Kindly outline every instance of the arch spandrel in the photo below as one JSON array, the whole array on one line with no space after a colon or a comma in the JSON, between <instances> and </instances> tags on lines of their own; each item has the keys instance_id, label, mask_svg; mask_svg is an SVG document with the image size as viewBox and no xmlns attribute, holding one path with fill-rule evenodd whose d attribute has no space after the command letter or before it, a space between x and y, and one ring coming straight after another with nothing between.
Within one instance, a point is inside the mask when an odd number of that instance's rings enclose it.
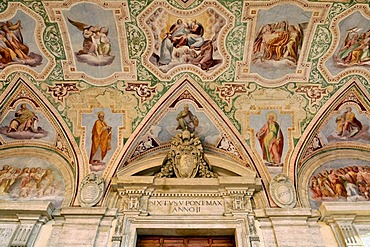
<instances>
[{"instance_id":1,"label":"arch spandrel","mask_svg":"<svg viewBox=\"0 0 370 247\"><path fill-rule=\"evenodd\" d=\"M336 92L326 104L327 107L323 107L321 111L317 112L316 117L311 121L303 135L304 137L298 143L293 156L296 157L297 153L301 153L297 157L297 161L295 169L297 173L303 161L326 147L335 146L350 146L351 144L356 147L356 142L362 143L368 145L367 128L369 105L370 100L366 89L359 80L355 78L344 85L340 90ZM339 118L344 114L349 106L356 117L360 119L363 123L364 128L359 131L357 136L349 136L345 134L339 136L336 128L339 127L338 122ZM293 167L291 166L288 171L292 172Z\"/></svg>"},{"instance_id":2,"label":"arch spandrel","mask_svg":"<svg viewBox=\"0 0 370 247\"><path fill-rule=\"evenodd\" d=\"M76 144L73 140L67 126L60 115L52 105L43 95L39 88L35 87L30 80L22 76L17 75L12 80L2 95L1 101L1 108L3 113L0 119L0 123L2 131L0 139L6 144L10 146L13 144L18 145L22 143L37 143L50 148L64 156L70 163L74 170L77 162L73 154L76 152ZM22 104L26 107L28 116L23 120L18 112L22 108ZM11 129L10 126L15 121L20 122ZM26 120L30 121L28 124Z\"/></svg>"},{"instance_id":3,"label":"arch spandrel","mask_svg":"<svg viewBox=\"0 0 370 247\"><path fill-rule=\"evenodd\" d=\"M370 141L369 122L369 101L368 93L366 89L359 80L353 79L346 84L337 92L336 92L326 104L325 110L319 111L306 130L293 155L296 159L294 166L290 166L289 170L294 176L296 185L303 206L311 206L318 207L313 201L309 202L308 195L312 196L311 188L313 175L317 178L318 173L323 172L335 172L337 177L343 176L341 168L348 166L359 166L358 161L354 160L367 160ZM336 160L342 160L343 164L336 163ZM350 123L346 125L346 121ZM346 197L343 193L342 197Z\"/></svg>"},{"instance_id":4,"label":"arch spandrel","mask_svg":"<svg viewBox=\"0 0 370 247\"><path fill-rule=\"evenodd\" d=\"M366 191L369 177L370 144L369 125L370 120L369 71L368 61L335 63L335 58L344 46L346 34L364 34L370 23L370 10L366 0L232 0L123 0L35 0L4 1L0 3L0 40L11 41L3 37L4 25L17 29L17 23L21 23L23 39L20 43L29 47L29 51L42 57L41 64L33 66L15 61L4 66L2 54L16 52L16 48L0 42L0 237L0 246L40 245L55 246L97 245L136 246L143 235L151 234L185 236L230 235L238 247L264 245L269 246L332 245L345 243L342 237L353 233L357 240L366 241L370 223L367 204L370 191ZM204 47L162 42L171 28L180 19L190 25L203 24L205 40L209 40ZM37 125L27 126L22 119L19 130L31 129L31 138L15 138L1 134L1 127L8 127L23 105L38 117ZM257 55L260 35L269 24L274 30L266 40L271 41L279 34L290 38L291 44L276 45L265 58ZM112 135L110 141L96 148L95 124L105 113L106 136ZM172 64L161 64L161 44L170 45ZM85 39L80 24L94 33L96 43L84 48ZM109 64L92 65L79 59L95 56L106 57ZM111 51L103 49L105 42L96 51L97 37L104 38L98 29L111 41ZM332 180L317 189L316 178L330 175ZM352 113L356 119L349 125L342 121ZM48 132L46 136L33 135L39 128ZM179 136L186 130L191 131L196 137ZM17 134L19 126L15 123L10 135ZM32 173L29 183L20 174ZM15 239L26 232L23 244ZM293 53L295 41L298 46L298 57ZM207 61L201 60L212 52L213 58ZM297 35L297 28L302 28L304 37ZM177 171L172 174L165 169L175 167ZM98 148L108 151L99 157ZM184 153L177 143L191 151ZM187 115L188 109L194 116Z\"/></svg>"},{"instance_id":5,"label":"arch spandrel","mask_svg":"<svg viewBox=\"0 0 370 247\"><path fill-rule=\"evenodd\" d=\"M199 136L206 150L228 156L230 160L234 160L243 166L248 167L252 170L255 170L252 152L248 152L249 148L241 141L237 130L223 113L219 111L210 103L211 101L202 89L189 77L186 76L179 79L154 107L150 111L147 116L137 128L131 136L125 145L125 159L120 161L120 169L139 159L142 156L155 154L159 150L163 152L161 148L168 148L171 142L172 137L181 132L180 125L177 119L184 107L188 107L192 114L196 116L198 125L195 129L194 133ZM139 147L143 147L141 152Z\"/></svg>"},{"instance_id":6,"label":"arch spandrel","mask_svg":"<svg viewBox=\"0 0 370 247\"><path fill-rule=\"evenodd\" d=\"M160 172L172 144L174 136L182 134L181 123L177 120L186 106L196 117L198 122L192 135L197 136L203 145L204 155L213 170L220 174L220 177L231 177L248 178L246 181L258 180L259 175L255 166L253 157L253 153L249 151L249 147L241 141L238 132L225 115L219 111L210 103L211 101L201 88L189 77L186 76L179 79L152 109L130 137L125 145L122 158L114 175L115 179L137 179L140 177L154 177ZM109 197L112 192L108 187L109 192L106 196L105 201L110 201ZM115 187L114 182L110 185Z\"/></svg>"},{"instance_id":7,"label":"arch spandrel","mask_svg":"<svg viewBox=\"0 0 370 247\"><path fill-rule=\"evenodd\" d=\"M19 162L23 160L29 165L27 162L28 158L32 159L32 157L40 161L44 160L54 165L52 160L56 159L62 168L56 166L52 169L64 169L62 175L67 176L65 184L69 194L67 200L62 204L66 206L72 203L75 192L75 182L80 171L79 158L80 157L77 145L67 125L63 120L60 114L43 95L43 93L27 78L17 75L12 80L2 95L1 101L1 108L4 113L0 121L2 133L0 139L2 143L0 153L9 156L9 150L17 150L17 148L26 150L27 155L22 152L15 152L14 155L18 157ZM48 165L43 163L43 168L47 169ZM24 106L26 110L20 110ZM27 151L28 149L32 149L34 151ZM37 167L37 164L30 165Z\"/></svg>"},{"instance_id":8,"label":"arch spandrel","mask_svg":"<svg viewBox=\"0 0 370 247\"><path fill-rule=\"evenodd\" d=\"M162 152L150 153L139 160L136 160L131 163L118 171L116 175L117 177L138 176L153 176L160 171L163 161L168 151L168 148L164 148L160 151ZM251 169L246 167L241 164L236 160L231 159L226 156L222 156L222 153L216 152L206 152L205 154L211 165L213 170L221 176L247 176L256 177L257 173Z\"/></svg>"}]
</instances>

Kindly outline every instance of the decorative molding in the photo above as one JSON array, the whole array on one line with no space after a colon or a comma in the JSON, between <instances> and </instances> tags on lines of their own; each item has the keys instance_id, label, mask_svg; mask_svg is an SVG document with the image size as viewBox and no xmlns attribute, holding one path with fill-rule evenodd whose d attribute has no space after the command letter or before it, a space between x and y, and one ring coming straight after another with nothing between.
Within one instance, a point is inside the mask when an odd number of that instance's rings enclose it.
<instances>
[{"instance_id":1,"label":"decorative molding","mask_svg":"<svg viewBox=\"0 0 370 247\"><path fill-rule=\"evenodd\" d=\"M156 92L156 87L153 87L155 88L149 86L149 83L129 83L128 82L127 87L125 90L129 92L136 92L136 95L140 97L141 104L142 103L146 101L153 96L151 95Z\"/></svg>"},{"instance_id":2,"label":"decorative molding","mask_svg":"<svg viewBox=\"0 0 370 247\"><path fill-rule=\"evenodd\" d=\"M77 87L76 83L55 83L54 86L48 86L48 92L51 92L53 97L57 99L58 101L63 102L64 102L64 98L68 96L69 92L79 92L79 90Z\"/></svg>"},{"instance_id":3,"label":"decorative molding","mask_svg":"<svg viewBox=\"0 0 370 247\"><path fill-rule=\"evenodd\" d=\"M247 84L240 84L230 83L232 84L225 83L223 86L219 87L217 87L216 91L219 92L220 96L223 98L230 104L231 100L231 98L237 94L238 93L240 94L245 93L247 92L246 85Z\"/></svg>"}]
</instances>

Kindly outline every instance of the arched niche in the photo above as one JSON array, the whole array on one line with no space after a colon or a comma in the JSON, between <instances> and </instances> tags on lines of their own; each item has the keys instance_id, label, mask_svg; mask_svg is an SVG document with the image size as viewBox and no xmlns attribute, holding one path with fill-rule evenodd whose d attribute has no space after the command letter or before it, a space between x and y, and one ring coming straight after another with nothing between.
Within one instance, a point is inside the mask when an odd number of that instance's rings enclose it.
<instances>
[{"instance_id":1,"label":"arched niche","mask_svg":"<svg viewBox=\"0 0 370 247\"><path fill-rule=\"evenodd\" d=\"M74 196L74 176L71 165L63 157L56 153L41 146L30 147L24 146L13 147L0 150L1 157L0 162L1 175L6 174L7 179L3 179L0 183L2 190L2 200L13 201L32 201L37 202L48 201L53 203L56 208L69 206Z\"/></svg>"},{"instance_id":2,"label":"arched niche","mask_svg":"<svg viewBox=\"0 0 370 247\"><path fill-rule=\"evenodd\" d=\"M370 150L358 147L343 147L335 147L327 148L320 153L309 159L303 164L298 175L298 194L303 207L310 207L318 209L321 203L327 201L333 202L337 201L342 202L347 202L368 201L363 193L359 189L359 184L361 179L360 175L357 177L359 167L370 167ZM319 176L324 178L318 180L319 186L326 186L329 191L321 191L321 196L314 193L312 189L313 185L313 181ZM339 185L331 187L331 181L327 180L330 173L335 174L338 178ZM354 177L354 183L348 184L344 184L343 180L349 180L348 176ZM336 178L333 174L331 179Z\"/></svg>"}]
</instances>

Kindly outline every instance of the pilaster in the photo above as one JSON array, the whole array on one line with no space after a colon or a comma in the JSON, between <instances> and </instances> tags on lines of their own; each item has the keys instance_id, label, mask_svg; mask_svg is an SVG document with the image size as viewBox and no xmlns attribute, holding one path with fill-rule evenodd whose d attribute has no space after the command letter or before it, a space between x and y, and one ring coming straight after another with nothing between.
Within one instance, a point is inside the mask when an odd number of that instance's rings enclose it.
<instances>
[{"instance_id":1,"label":"pilaster","mask_svg":"<svg viewBox=\"0 0 370 247\"><path fill-rule=\"evenodd\" d=\"M0 246L33 246L42 226L51 219L51 215L53 208L52 204L49 202L37 201L28 201L26 202L0 202Z\"/></svg>"}]
</instances>

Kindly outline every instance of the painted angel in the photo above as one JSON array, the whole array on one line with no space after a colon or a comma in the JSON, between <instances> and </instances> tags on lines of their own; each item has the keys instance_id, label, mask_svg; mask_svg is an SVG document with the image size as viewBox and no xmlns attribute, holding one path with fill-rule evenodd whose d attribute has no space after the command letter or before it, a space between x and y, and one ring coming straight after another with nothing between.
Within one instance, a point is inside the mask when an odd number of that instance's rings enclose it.
<instances>
[{"instance_id":1,"label":"painted angel","mask_svg":"<svg viewBox=\"0 0 370 247\"><path fill-rule=\"evenodd\" d=\"M112 63L115 57L110 55L111 51L111 42L108 36L109 30L108 28L103 26L101 27L90 25L80 22L72 20L67 18L69 22L79 30L82 31L83 40L82 47L79 51L75 53L78 61L91 65L100 66L108 65Z\"/></svg>"}]
</instances>

